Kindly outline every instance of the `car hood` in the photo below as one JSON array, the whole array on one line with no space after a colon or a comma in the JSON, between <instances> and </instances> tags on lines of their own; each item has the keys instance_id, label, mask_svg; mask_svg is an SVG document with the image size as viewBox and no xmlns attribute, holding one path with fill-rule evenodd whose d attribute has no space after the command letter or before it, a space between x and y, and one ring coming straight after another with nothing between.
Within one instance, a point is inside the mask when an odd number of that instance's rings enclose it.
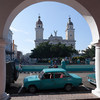
<instances>
[{"instance_id":1,"label":"car hood","mask_svg":"<svg viewBox=\"0 0 100 100\"><path fill-rule=\"evenodd\" d=\"M81 77L75 74L70 73L68 74L74 78L81 79Z\"/></svg>"},{"instance_id":2,"label":"car hood","mask_svg":"<svg viewBox=\"0 0 100 100\"><path fill-rule=\"evenodd\" d=\"M28 76L24 78L24 82L28 82L27 81L29 82L30 81L36 81L40 80L38 76L39 75L31 75L33 76Z\"/></svg>"}]
</instances>

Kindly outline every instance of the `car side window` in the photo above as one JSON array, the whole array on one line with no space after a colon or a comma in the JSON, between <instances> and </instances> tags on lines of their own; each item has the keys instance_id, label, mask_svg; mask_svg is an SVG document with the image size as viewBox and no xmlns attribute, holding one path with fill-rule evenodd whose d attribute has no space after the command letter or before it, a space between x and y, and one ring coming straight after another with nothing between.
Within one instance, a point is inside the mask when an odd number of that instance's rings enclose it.
<instances>
[{"instance_id":1,"label":"car side window","mask_svg":"<svg viewBox=\"0 0 100 100\"><path fill-rule=\"evenodd\" d=\"M61 73L60 78L63 78L67 76L63 73Z\"/></svg>"},{"instance_id":2,"label":"car side window","mask_svg":"<svg viewBox=\"0 0 100 100\"><path fill-rule=\"evenodd\" d=\"M60 75L62 74L58 73L55 73L55 78L60 78Z\"/></svg>"},{"instance_id":3,"label":"car side window","mask_svg":"<svg viewBox=\"0 0 100 100\"><path fill-rule=\"evenodd\" d=\"M43 75L43 79L52 79L53 77L53 73L46 73Z\"/></svg>"},{"instance_id":4,"label":"car side window","mask_svg":"<svg viewBox=\"0 0 100 100\"><path fill-rule=\"evenodd\" d=\"M67 76L63 73L55 73L55 78L63 78Z\"/></svg>"},{"instance_id":5,"label":"car side window","mask_svg":"<svg viewBox=\"0 0 100 100\"><path fill-rule=\"evenodd\" d=\"M50 79L53 79L54 78L54 74L52 72L50 75Z\"/></svg>"}]
</instances>

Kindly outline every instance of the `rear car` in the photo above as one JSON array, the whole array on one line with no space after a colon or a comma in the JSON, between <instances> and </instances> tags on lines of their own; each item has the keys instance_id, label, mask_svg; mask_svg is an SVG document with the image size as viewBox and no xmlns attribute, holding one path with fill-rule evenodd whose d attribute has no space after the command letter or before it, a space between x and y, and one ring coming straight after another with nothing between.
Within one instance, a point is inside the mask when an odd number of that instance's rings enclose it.
<instances>
[{"instance_id":1,"label":"rear car","mask_svg":"<svg viewBox=\"0 0 100 100\"><path fill-rule=\"evenodd\" d=\"M93 74L89 74L87 77L88 81L89 82L94 85L96 85L95 74L94 72Z\"/></svg>"}]
</instances>

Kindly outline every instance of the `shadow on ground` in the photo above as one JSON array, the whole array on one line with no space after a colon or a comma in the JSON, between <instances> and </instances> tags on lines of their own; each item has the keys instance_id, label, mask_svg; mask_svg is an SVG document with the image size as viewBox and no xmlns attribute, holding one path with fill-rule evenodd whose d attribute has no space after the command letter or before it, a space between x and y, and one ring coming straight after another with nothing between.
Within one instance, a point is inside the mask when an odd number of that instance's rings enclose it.
<instances>
[{"instance_id":1,"label":"shadow on ground","mask_svg":"<svg viewBox=\"0 0 100 100\"><path fill-rule=\"evenodd\" d=\"M82 86L75 88L71 89L73 90L69 92L64 91L64 89L48 90L38 91L36 91L38 92L34 94L30 93L23 88L22 89L19 94L18 92L20 89L22 85L23 84L16 83L18 84L11 84L11 86L6 89L6 91L9 95L10 94L11 97L15 97L26 96L32 96L45 95L55 95L60 94L58 95L67 94L76 94L81 93L79 94L84 93L91 93L91 90L87 90L86 88Z\"/></svg>"}]
</instances>

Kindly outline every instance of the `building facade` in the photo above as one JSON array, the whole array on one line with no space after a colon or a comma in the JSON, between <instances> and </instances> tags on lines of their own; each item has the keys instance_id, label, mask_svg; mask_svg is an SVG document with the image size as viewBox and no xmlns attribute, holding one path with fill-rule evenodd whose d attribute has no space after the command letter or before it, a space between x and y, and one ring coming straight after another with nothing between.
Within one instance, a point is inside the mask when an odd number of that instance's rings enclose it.
<instances>
[{"instance_id":1,"label":"building facade","mask_svg":"<svg viewBox=\"0 0 100 100\"><path fill-rule=\"evenodd\" d=\"M10 31L9 29L8 36L7 40L8 42L5 48L6 56L6 61L11 61L12 59L12 55L14 54L12 50L12 36L13 34L11 30Z\"/></svg>"},{"instance_id":2,"label":"building facade","mask_svg":"<svg viewBox=\"0 0 100 100\"><path fill-rule=\"evenodd\" d=\"M91 99L91 96L95 98L97 98L93 96L95 95L99 97L100 97L100 15L99 11L100 7L100 0L54 0L56 2L62 3L71 7L77 11L84 17L88 24L90 28L92 36L92 41L95 45L95 53L96 51L95 60L95 69L96 81L96 87L95 89L91 91L90 96ZM0 82L0 99L3 100L7 100L9 97L9 93L8 95L5 91L5 84L6 80L5 73L6 75L5 60L5 47L6 43L5 42L5 38L6 38L8 34L5 34L9 31L7 31L11 24L13 20L17 15L19 13L24 9L29 6L33 4L35 4L46 0L37 0L37 3L36 0L10 0L10 2L7 0L0 0L0 13L1 11L0 20L0 63L0 80L3 80L1 81ZM82 97L85 98L86 94L85 96L84 92ZM76 99L80 99L77 97L76 96L78 95L75 95ZM14 5L12 6L8 6L10 5ZM91 94L93 93L94 95ZM9 10L8 8L9 7ZM89 98L89 95L88 96ZM12 98L13 100L13 97Z\"/></svg>"},{"instance_id":3,"label":"building facade","mask_svg":"<svg viewBox=\"0 0 100 100\"><path fill-rule=\"evenodd\" d=\"M37 47L40 43L47 42L51 43L52 44L59 44L57 43L65 44L67 46L73 46L74 49L75 47L75 42L76 42L74 37L75 33L74 35L75 29L73 27L73 23L71 22L71 18L69 18L69 20L67 24L66 31L66 39L64 39L60 36L57 36L57 31L54 31L55 35L53 37L52 33L48 38L49 39L43 39L43 32L44 30L42 20L41 22L40 17L39 15L38 20L36 23L36 29L35 27L36 34L35 47Z\"/></svg>"},{"instance_id":4,"label":"building facade","mask_svg":"<svg viewBox=\"0 0 100 100\"><path fill-rule=\"evenodd\" d=\"M11 61L17 59L17 45L14 44L14 40L12 40L13 34L11 30L9 28L8 36L7 40L8 42L5 48L6 60L6 62Z\"/></svg>"},{"instance_id":5,"label":"building facade","mask_svg":"<svg viewBox=\"0 0 100 100\"><path fill-rule=\"evenodd\" d=\"M13 51L14 53L13 58L14 60L17 59L17 45L13 43Z\"/></svg>"}]
</instances>

